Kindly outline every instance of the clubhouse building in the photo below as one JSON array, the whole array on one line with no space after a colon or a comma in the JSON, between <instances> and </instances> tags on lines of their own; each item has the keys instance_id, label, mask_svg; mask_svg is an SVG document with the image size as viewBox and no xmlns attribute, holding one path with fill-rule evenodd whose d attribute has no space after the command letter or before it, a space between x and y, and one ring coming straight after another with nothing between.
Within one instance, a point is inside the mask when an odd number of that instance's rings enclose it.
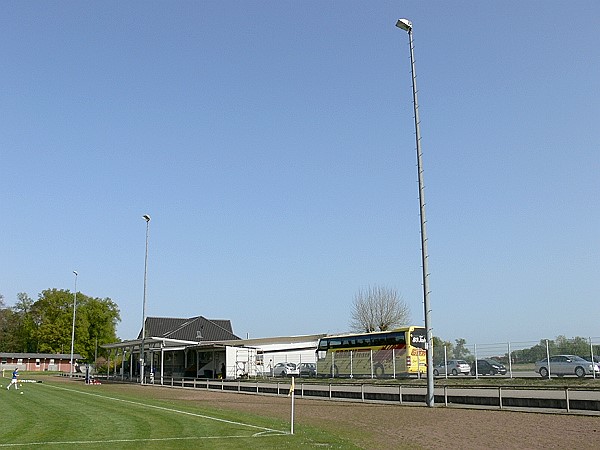
<instances>
[{"instance_id":1,"label":"clubhouse building","mask_svg":"<svg viewBox=\"0 0 600 450\"><path fill-rule=\"evenodd\" d=\"M274 366L280 362L315 362L315 353L319 339L324 335L295 336L252 339L242 339L234 334L229 320L215 320L207 319L202 316L187 318L170 318L148 317L145 323L146 337L142 338L142 332L139 333L137 339L101 345L109 351L109 365L112 371L109 376L115 379L139 381L141 372L140 367L140 360L145 361L143 373L145 382L163 384L166 378L220 378L233 379L267 375L271 374ZM142 348L145 357L140 358Z\"/></svg>"}]
</instances>

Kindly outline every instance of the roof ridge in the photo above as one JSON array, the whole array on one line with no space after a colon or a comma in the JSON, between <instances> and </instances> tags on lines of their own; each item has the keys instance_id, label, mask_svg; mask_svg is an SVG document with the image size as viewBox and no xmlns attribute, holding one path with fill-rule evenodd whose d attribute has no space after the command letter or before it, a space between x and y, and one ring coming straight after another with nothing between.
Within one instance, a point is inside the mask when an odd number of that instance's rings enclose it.
<instances>
[{"instance_id":1,"label":"roof ridge","mask_svg":"<svg viewBox=\"0 0 600 450\"><path fill-rule=\"evenodd\" d=\"M181 319L185 321L176 328L171 330L163 334L163 337L167 337L179 331L188 326L202 316L197 316L191 318L185 319Z\"/></svg>"}]
</instances>

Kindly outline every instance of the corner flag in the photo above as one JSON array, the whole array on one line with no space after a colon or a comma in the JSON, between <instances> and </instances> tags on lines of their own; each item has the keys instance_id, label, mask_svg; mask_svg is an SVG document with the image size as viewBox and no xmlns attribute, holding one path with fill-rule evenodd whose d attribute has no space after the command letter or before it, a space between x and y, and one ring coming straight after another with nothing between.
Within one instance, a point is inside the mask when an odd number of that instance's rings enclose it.
<instances>
[{"instance_id":1,"label":"corner flag","mask_svg":"<svg viewBox=\"0 0 600 450\"><path fill-rule=\"evenodd\" d=\"M295 379L293 376L292 378L289 392L288 397L291 397L291 421L290 434L294 435L294 402L295 396L294 392L295 388Z\"/></svg>"}]
</instances>

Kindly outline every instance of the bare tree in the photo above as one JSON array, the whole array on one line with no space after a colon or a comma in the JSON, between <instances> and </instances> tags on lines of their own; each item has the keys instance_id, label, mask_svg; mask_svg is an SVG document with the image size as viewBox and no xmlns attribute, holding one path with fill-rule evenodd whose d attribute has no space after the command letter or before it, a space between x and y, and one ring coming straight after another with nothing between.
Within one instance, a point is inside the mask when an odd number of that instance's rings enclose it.
<instances>
[{"instance_id":1,"label":"bare tree","mask_svg":"<svg viewBox=\"0 0 600 450\"><path fill-rule=\"evenodd\" d=\"M361 289L355 296L353 300L351 321L350 325L353 331L362 332L385 331L397 327L408 324L410 317L410 311L408 306L404 300L395 290L384 287L376 286L370 286L366 289Z\"/></svg>"}]
</instances>

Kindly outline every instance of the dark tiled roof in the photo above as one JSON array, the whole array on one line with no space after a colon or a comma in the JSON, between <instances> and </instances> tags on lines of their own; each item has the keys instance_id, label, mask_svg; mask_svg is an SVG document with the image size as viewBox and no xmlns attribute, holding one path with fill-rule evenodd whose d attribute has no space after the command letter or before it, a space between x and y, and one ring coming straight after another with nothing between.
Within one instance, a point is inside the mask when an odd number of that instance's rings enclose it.
<instances>
[{"instance_id":1,"label":"dark tiled roof","mask_svg":"<svg viewBox=\"0 0 600 450\"><path fill-rule=\"evenodd\" d=\"M236 340L241 338L233 334L232 328L230 320L210 320L200 316L189 318L170 318L146 317L146 337L160 337L172 339L194 341L209 341ZM141 339L142 335L141 330L137 339Z\"/></svg>"}]
</instances>

